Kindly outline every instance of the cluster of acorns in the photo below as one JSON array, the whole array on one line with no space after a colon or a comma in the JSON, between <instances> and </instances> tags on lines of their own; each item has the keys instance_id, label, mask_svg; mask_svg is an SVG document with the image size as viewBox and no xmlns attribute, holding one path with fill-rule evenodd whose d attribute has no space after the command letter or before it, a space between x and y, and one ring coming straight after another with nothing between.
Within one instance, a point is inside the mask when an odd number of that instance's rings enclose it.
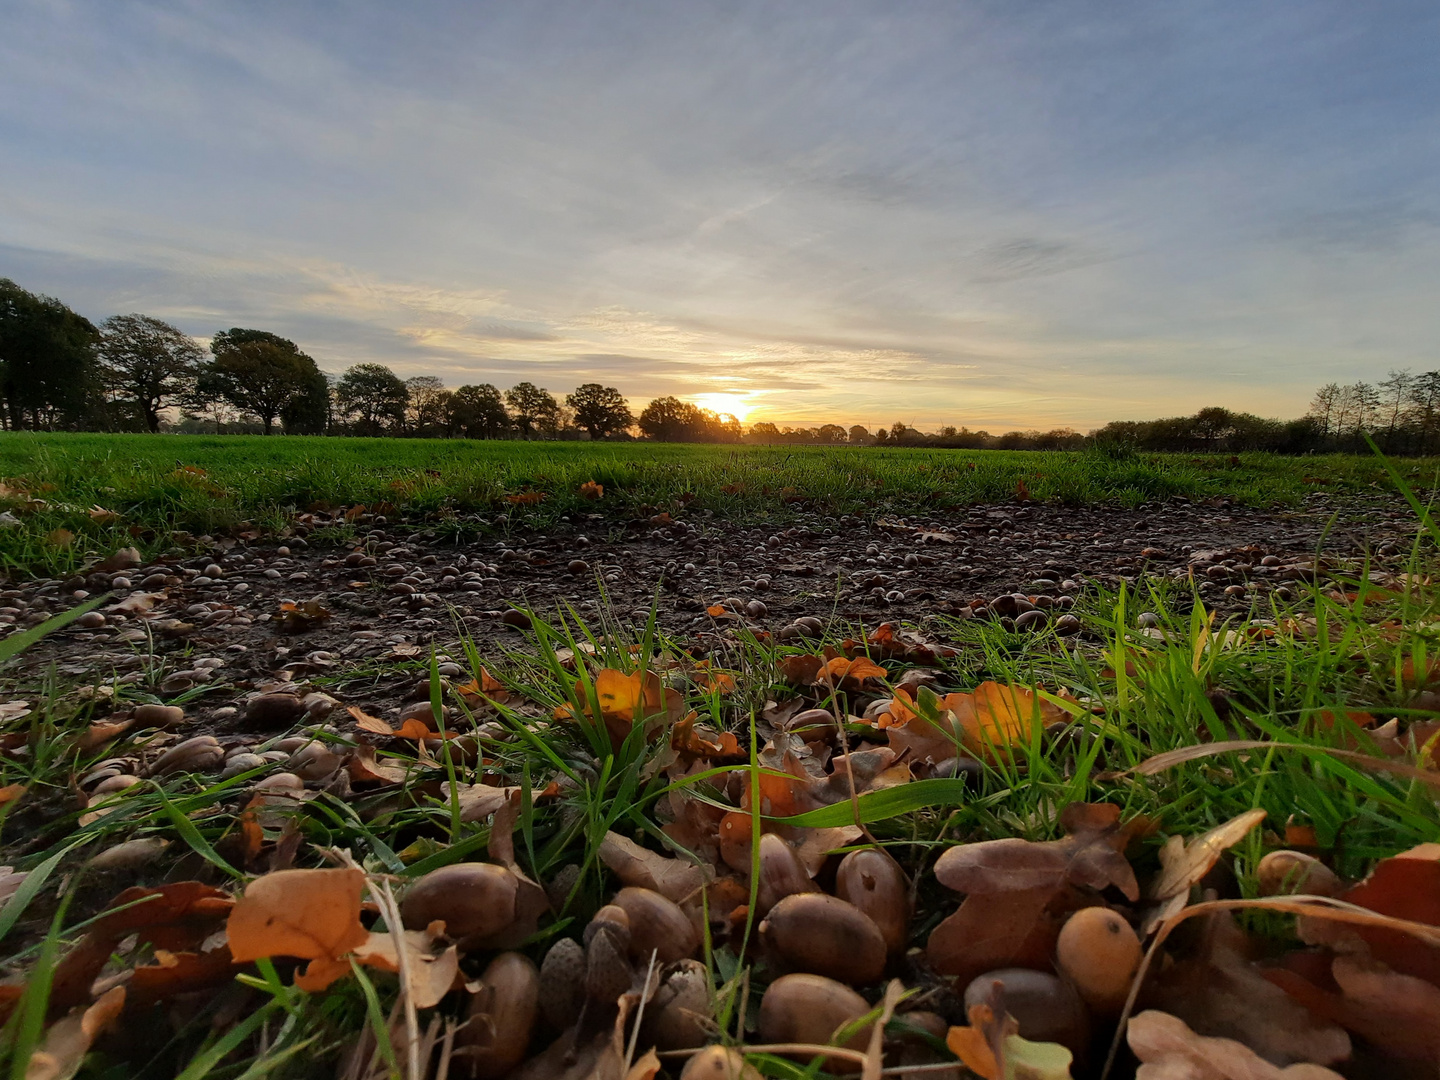
<instances>
[{"instance_id":1,"label":"cluster of acorns","mask_svg":"<svg viewBox=\"0 0 1440 1080\"><path fill-rule=\"evenodd\" d=\"M697 959L702 937L695 921L680 905L650 888L625 887L595 913L579 938L555 940L539 965L518 951L520 879L504 866L470 862L437 870L419 879L404 896L401 911L406 929L422 929L441 919L461 950L500 949L473 987L456 1043L455 1064L477 1080L505 1076L525 1062L535 1036L545 1029L572 1042L613 1025L617 1001L627 993L644 991L650 978L638 1044L663 1051L698 1049L717 1040L710 975ZM756 910L758 947L772 979L763 995L757 1017L759 1040L768 1044L822 1044L874 1008L855 988L875 985L898 968L909 938L911 883L897 862L881 849L868 848L849 852L835 870L833 895L820 890L792 846L769 832L760 838ZM1125 918L1102 906L1073 912L1060 934L1054 961L1059 974L1018 968L987 972L965 987L964 1007L991 1000L997 991L1027 1039L1062 1043L1083 1058L1094 1018L1117 1013L1141 958L1141 943ZM889 1044L890 1060L913 1066L945 1060L931 1049L934 1039L944 1040L951 1019L913 1008L903 1014L904 1025L918 1037ZM714 1045L689 1059L683 1078L740 1075L741 1060L731 1052ZM869 1029L854 1034L844 1045L862 1051L869 1043ZM835 1058L828 1068L846 1072L849 1063Z\"/></svg>"}]
</instances>

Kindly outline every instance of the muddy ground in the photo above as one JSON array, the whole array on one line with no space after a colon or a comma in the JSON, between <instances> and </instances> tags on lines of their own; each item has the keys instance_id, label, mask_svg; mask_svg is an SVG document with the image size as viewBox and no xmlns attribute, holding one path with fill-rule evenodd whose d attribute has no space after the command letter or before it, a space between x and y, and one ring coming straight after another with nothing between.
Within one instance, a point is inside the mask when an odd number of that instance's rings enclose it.
<instances>
[{"instance_id":1,"label":"muddy ground","mask_svg":"<svg viewBox=\"0 0 1440 1080\"><path fill-rule=\"evenodd\" d=\"M415 693L416 673L385 675L397 660L429 658L429 643L454 644L458 616L484 655L499 640L520 645L520 607L546 614L567 602L589 619L605 604L622 618L644 617L657 597L660 625L681 638L717 629L706 607L733 598L749 626L779 632L804 615L872 626L882 621L924 623L939 615L969 615L983 601L1008 592L1040 597L1038 627L1054 624L1091 583L1195 578L1206 605L1239 616L1270 595L1298 599L1318 547L1336 559L1371 553L1380 569L1406 558L1415 520L1401 501L1379 493L1364 497L1313 496L1298 510L1275 512L1178 499L1133 510L1021 504L978 506L954 514L874 521L816 516L781 527L748 527L699 516L618 524L598 516L570 521L544 535L505 532L492 520L474 539L456 542L426 526L362 519L353 538L338 545L318 532L249 542L227 538L203 544L200 553L57 581L15 582L0 592L0 626L24 627L103 592L112 595L98 611L33 648L7 676L7 699L35 699L52 672L60 689L91 684L107 697L117 682L185 707L187 716L220 733L243 722L245 702L262 689L291 689L352 674L368 708L393 717ZM311 619L312 600L330 616Z\"/></svg>"}]
</instances>

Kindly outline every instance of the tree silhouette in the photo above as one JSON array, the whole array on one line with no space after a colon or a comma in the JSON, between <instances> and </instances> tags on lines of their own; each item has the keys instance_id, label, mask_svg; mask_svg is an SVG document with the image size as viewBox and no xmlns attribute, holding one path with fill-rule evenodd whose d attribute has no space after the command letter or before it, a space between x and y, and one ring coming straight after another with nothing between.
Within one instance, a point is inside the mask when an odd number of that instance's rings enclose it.
<instances>
[{"instance_id":1,"label":"tree silhouette","mask_svg":"<svg viewBox=\"0 0 1440 1080\"><path fill-rule=\"evenodd\" d=\"M95 349L98 333L91 323L57 299L28 292L9 279L0 279L0 394L5 406L4 423L9 427L51 428L57 425L78 424L91 411L98 382Z\"/></svg>"},{"instance_id":2,"label":"tree silhouette","mask_svg":"<svg viewBox=\"0 0 1440 1080\"><path fill-rule=\"evenodd\" d=\"M318 397L325 391L324 378L312 358L300 351L294 343L270 332L236 328L217 333L210 344L214 360L202 368L197 378L197 397L218 396L236 408L260 418L266 435L271 434L275 419L304 398L324 409L324 401Z\"/></svg>"},{"instance_id":3,"label":"tree silhouette","mask_svg":"<svg viewBox=\"0 0 1440 1080\"><path fill-rule=\"evenodd\" d=\"M359 433L374 436L382 434L387 426L397 427L404 424L409 397L407 385L387 366L373 363L353 365L344 373L336 385L337 406L342 415L353 422Z\"/></svg>"},{"instance_id":4,"label":"tree silhouette","mask_svg":"<svg viewBox=\"0 0 1440 1080\"><path fill-rule=\"evenodd\" d=\"M497 438L509 430L511 424L501 392L492 384L462 385L453 394L450 402L452 426L464 433L467 438Z\"/></svg>"},{"instance_id":5,"label":"tree silhouette","mask_svg":"<svg viewBox=\"0 0 1440 1080\"><path fill-rule=\"evenodd\" d=\"M98 351L102 379L108 390L121 400L132 404L150 432L158 432L160 425L160 412L168 403L179 399L191 390L205 354L195 341L172 325L144 315L133 314L108 318L101 328Z\"/></svg>"},{"instance_id":6,"label":"tree silhouette","mask_svg":"<svg viewBox=\"0 0 1440 1080\"><path fill-rule=\"evenodd\" d=\"M615 387L605 387L597 383L588 383L582 385L566 398L566 404L573 412L575 424L586 429L594 442L609 435L625 431L634 425L635 421L622 394Z\"/></svg>"},{"instance_id":7,"label":"tree silhouette","mask_svg":"<svg viewBox=\"0 0 1440 1080\"><path fill-rule=\"evenodd\" d=\"M524 439L529 440L537 427L554 426L559 410L558 402L547 390L540 388L529 382L522 382L504 393L505 400L512 411L512 418L520 428Z\"/></svg>"}]
</instances>

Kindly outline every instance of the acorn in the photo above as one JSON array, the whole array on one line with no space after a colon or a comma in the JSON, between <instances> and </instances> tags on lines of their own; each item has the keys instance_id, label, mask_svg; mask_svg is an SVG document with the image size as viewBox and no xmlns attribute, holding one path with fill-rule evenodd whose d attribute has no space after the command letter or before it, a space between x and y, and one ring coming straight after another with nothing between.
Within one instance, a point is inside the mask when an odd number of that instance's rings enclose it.
<instances>
[{"instance_id":1,"label":"acorn","mask_svg":"<svg viewBox=\"0 0 1440 1080\"><path fill-rule=\"evenodd\" d=\"M629 956L647 965L653 951L658 964L669 963L692 956L699 946L699 934L687 915L677 904L653 890L633 886L621 889L612 900L612 905L624 910L629 920L630 934Z\"/></svg>"},{"instance_id":2,"label":"acorn","mask_svg":"<svg viewBox=\"0 0 1440 1080\"><path fill-rule=\"evenodd\" d=\"M819 892L796 894L783 898L771 910L759 926L760 937L786 968L858 985L873 983L883 975L887 954L885 939L876 923L856 906L838 898Z\"/></svg>"},{"instance_id":3,"label":"acorn","mask_svg":"<svg viewBox=\"0 0 1440 1080\"><path fill-rule=\"evenodd\" d=\"M599 909L586 927L583 934L583 943L588 947L597 934L602 933L607 935L622 953L628 950L631 936L629 918L625 909L611 903Z\"/></svg>"},{"instance_id":4,"label":"acorn","mask_svg":"<svg viewBox=\"0 0 1440 1080\"><path fill-rule=\"evenodd\" d=\"M1077 1059L1082 1058L1088 1045L1091 1023L1083 1001L1074 987L1051 973L1019 968L1005 968L986 973L974 979L965 989L964 1004L967 1011L974 1006L987 1003L997 982L1000 1005L1016 1020L1020 1037L1035 1042L1055 1042L1067 1047Z\"/></svg>"},{"instance_id":5,"label":"acorn","mask_svg":"<svg viewBox=\"0 0 1440 1080\"><path fill-rule=\"evenodd\" d=\"M887 853L879 849L871 848L851 852L842 861L837 871L835 892L838 897L852 904L871 918L880 930L889 954L902 952L908 940L910 909L908 882L898 863Z\"/></svg>"},{"instance_id":6,"label":"acorn","mask_svg":"<svg viewBox=\"0 0 1440 1080\"><path fill-rule=\"evenodd\" d=\"M539 1012L540 975L533 962L518 952L504 952L491 961L480 977L480 989L471 995L466 1011L466 1021L456 1033L455 1061L463 1067L467 1062L472 1080L490 1080L504 1076L525 1058Z\"/></svg>"},{"instance_id":7,"label":"acorn","mask_svg":"<svg viewBox=\"0 0 1440 1080\"><path fill-rule=\"evenodd\" d=\"M224 750L213 736L203 735L184 740L162 754L149 769L149 776L160 776L175 772L207 772L223 764L225 754Z\"/></svg>"},{"instance_id":8,"label":"acorn","mask_svg":"<svg viewBox=\"0 0 1440 1080\"><path fill-rule=\"evenodd\" d=\"M1258 890L1262 896L1305 894L1335 897L1344 891L1344 884L1332 870L1313 856L1293 850L1281 849L1269 853L1262 858L1256 869Z\"/></svg>"},{"instance_id":9,"label":"acorn","mask_svg":"<svg viewBox=\"0 0 1440 1080\"><path fill-rule=\"evenodd\" d=\"M759 879L757 893L756 914L763 917L780 900L789 895L819 891L794 849L776 834L766 833L761 836L759 850Z\"/></svg>"},{"instance_id":10,"label":"acorn","mask_svg":"<svg viewBox=\"0 0 1440 1080\"><path fill-rule=\"evenodd\" d=\"M1128 922L1115 912L1103 907L1096 906L1074 911L1063 927L1057 941L1057 967L1070 981L1090 1008L1101 1014L1117 1014L1129 993L1132 980L1142 958L1143 950L1138 937Z\"/></svg>"},{"instance_id":11,"label":"acorn","mask_svg":"<svg viewBox=\"0 0 1440 1080\"><path fill-rule=\"evenodd\" d=\"M423 930L434 920L445 922L447 935L463 944L466 939L485 938L506 928L514 922L518 883L513 874L503 866L485 863L462 863L440 868L422 876L407 891L401 904L401 917L406 930Z\"/></svg>"},{"instance_id":12,"label":"acorn","mask_svg":"<svg viewBox=\"0 0 1440 1080\"><path fill-rule=\"evenodd\" d=\"M746 1063L742 1053L732 1048L713 1045L690 1058L680 1075L680 1080L762 1080L761 1074Z\"/></svg>"},{"instance_id":13,"label":"acorn","mask_svg":"<svg viewBox=\"0 0 1440 1080\"><path fill-rule=\"evenodd\" d=\"M766 1043L830 1044L836 1030L867 1014L872 1008L865 999L843 983L814 974L797 973L782 976L770 984L762 998L758 1021L760 1037ZM851 1049L864 1050L869 1042L870 1030L869 1026L852 1035L843 1045ZM859 1066L836 1060L828 1066L832 1071L854 1071Z\"/></svg>"}]
</instances>

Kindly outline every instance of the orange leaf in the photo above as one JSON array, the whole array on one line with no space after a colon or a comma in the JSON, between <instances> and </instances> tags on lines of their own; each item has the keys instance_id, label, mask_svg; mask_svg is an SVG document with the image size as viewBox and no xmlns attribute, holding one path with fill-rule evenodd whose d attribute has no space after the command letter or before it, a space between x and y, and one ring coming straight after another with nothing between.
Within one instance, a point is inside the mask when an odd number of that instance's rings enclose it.
<instances>
[{"instance_id":1,"label":"orange leaf","mask_svg":"<svg viewBox=\"0 0 1440 1080\"><path fill-rule=\"evenodd\" d=\"M594 481L586 481L579 486L578 493L581 497L590 500L597 500L603 497L604 490L604 486Z\"/></svg>"},{"instance_id":2,"label":"orange leaf","mask_svg":"<svg viewBox=\"0 0 1440 1080\"><path fill-rule=\"evenodd\" d=\"M281 870L252 880L230 914L226 927L232 956L238 962L273 956L288 956L315 961L295 982L303 989L326 985L349 968L340 958L367 942L370 934L360 922L361 898L366 875L359 868Z\"/></svg>"},{"instance_id":3,"label":"orange leaf","mask_svg":"<svg viewBox=\"0 0 1440 1080\"><path fill-rule=\"evenodd\" d=\"M17 800L24 794L27 789L27 785L18 783L11 784L0 788L0 805L4 805Z\"/></svg>"},{"instance_id":4,"label":"orange leaf","mask_svg":"<svg viewBox=\"0 0 1440 1080\"><path fill-rule=\"evenodd\" d=\"M531 506L536 505L544 499L544 493L531 491L510 495L506 497L507 501L513 505L518 505Z\"/></svg>"},{"instance_id":5,"label":"orange leaf","mask_svg":"<svg viewBox=\"0 0 1440 1080\"><path fill-rule=\"evenodd\" d=\"M378 734L391 735L395 734L395 730L384 720L366 713L362 710L355 706L348 706L347 711L356 720L358 728Z\"/></svg>"}]
</instances>

